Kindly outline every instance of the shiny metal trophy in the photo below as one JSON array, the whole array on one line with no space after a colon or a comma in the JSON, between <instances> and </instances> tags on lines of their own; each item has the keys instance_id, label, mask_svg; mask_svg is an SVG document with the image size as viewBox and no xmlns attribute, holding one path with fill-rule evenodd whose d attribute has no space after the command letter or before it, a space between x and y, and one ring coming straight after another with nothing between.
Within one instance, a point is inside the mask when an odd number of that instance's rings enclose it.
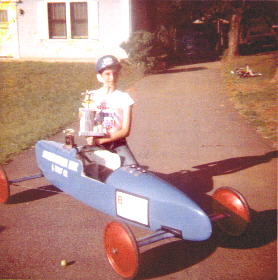
<instances>
[{"instance_id":1,"label":"shiny metal trophy","mask_svg":"<svg viewBox=\"0 0 278 280\"><path fill-rule=\"evenodd\" d=\"M106 130L102 125L103 121L101 112L94 110L96 109L88 108L79 108L79 112L81 113L80 123L80 127L79 136L94 136L98 137L105 136L106 132Z\"/></svg>"}]
</instances>

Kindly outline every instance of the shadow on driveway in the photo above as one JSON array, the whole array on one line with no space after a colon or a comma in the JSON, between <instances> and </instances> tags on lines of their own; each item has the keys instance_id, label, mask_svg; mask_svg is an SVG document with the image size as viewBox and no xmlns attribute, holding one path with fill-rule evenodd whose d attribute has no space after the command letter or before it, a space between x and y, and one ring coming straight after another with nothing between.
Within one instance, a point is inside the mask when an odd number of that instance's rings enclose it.
<instances>
[{"instance_id":1,"label":"shadow on driveway","mask_svg":"<svg viewBox=\"0 0 278 280\"><path fill-rule=\"evenodd\" d=\"M15 194L10 197L8 203L11 204L15 204L24 203L41 199L56 195L62 192L62 191L52 185L46 185L48 186L43 186L38 188L30 189Z\"/></svg>"},{"instance_id":2,"label":"shadow on driveway","mask_svg":"<svg viewBox=\"0 0 278 280\"><path fill-rule=\"evenodd\" d=\"M210 256L215 251L217 247L214 241L211 240L202 242L192 242L179 240L162 245L151 249L141 254L141 268L137 279L145 279L157 277L170 274L179 271L183 270L195 264L200 262Z\"/></svg>"},{"instance_id":3,"label":"shadow on driveway","mask_svg":"<svg viewBox=\"0 0 278 280\"><path fill-rule=\"evenodd\" d=\"M4 231L6 227L0 225L0 232Z\"/></svg>"},{"instance_id":4,"label":"shadow on driveway","mask_svg":"<svg viewBox=\"0 0 278 280\"><path fill-rule=\"evenodd\" d=\"M176 73L189 72L205 70L209 69L206 67L200 67L202 66L198 67L191 67L193 66L185 68L168 69L162 71L156 74L171 74Z\"/></svg>"},{"instance_id":5,"label":"shadow on driveway","mask_svg":"<svg viewBox=\"0 0 278 280\"><path fill-rule=\"evenodd\" d=\"M273 159L278 157L278 151L272 151L263 155L232 158L196 166L192 167L198 170L195 171L183 170L169 174L165 174L157 172L153 172L154 174L173 185L191 197L197 199L199 194L201 195L213 190L213 176L216 176L234 173L257 165L268 162Z\"/></svg>"}]
</instances>

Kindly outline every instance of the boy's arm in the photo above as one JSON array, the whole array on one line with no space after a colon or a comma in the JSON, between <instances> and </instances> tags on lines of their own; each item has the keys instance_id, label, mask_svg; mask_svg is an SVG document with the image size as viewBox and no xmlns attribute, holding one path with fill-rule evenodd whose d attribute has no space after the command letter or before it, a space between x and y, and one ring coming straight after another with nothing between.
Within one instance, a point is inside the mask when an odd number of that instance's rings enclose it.
<instances>
[{"instance_id":1,"label":"boy's arm","mask_svg":"<svg viewBox=\"0 0 278 280\"><path fill-rule=\"evenodd\" d=\"M132 117L132 106L129 106L123 109L123 117L122 128L119 130L113 133L112 133L108 136L94 139L94 144L99 145L115 141L129 136L130 131L131 127Z\"/></svg>"}]
</instances>

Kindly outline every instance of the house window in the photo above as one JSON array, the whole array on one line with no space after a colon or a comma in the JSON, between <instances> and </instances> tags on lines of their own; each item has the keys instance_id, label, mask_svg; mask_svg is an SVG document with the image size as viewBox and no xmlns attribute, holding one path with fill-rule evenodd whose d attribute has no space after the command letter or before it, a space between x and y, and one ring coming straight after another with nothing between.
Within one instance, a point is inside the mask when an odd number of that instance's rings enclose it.
<instances>
[{"instance_id":1,"label":"house window","mask_svg":"<svg viewBox=\"0 0 278 280\"><path fill-rule=\"evenodd\" d=\"M87 3L85 2L73 2L75 3L70 3L71 19L71 32L72 38L88 38L88 20L87 7Z\"/></svg>"},{"instance_id":2,"label":"house window","mask_svg":"<svg viewBox=\"0 0 278 280\"><path fill-rule=\"evenodd\" d=\"M49 37L53 39L56 38L65 38L67 37L66 18L66 7L65 3L48 3L48 12L49 32Z\"/></svg>"},{"instance_id":3,"label":"house window","mask_svg":"<svg viewBox=\"0 0 278 280\"><path fill-rule=\"evenodd\" d=\"M62 39L71 38L75 39L88 38L88 19L87 2L48 2L48 14L49 36L50 39Z\"/></svg>"}]
</instances>

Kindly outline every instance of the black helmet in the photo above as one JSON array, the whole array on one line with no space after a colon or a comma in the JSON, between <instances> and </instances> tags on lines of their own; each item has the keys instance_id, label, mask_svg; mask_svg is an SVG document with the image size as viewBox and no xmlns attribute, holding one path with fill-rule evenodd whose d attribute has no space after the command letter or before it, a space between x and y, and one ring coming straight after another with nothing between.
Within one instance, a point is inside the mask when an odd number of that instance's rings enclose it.
<instances>
[{"instance_id":1,"label":"black helmet","mask_svg":"<svg viewBox=\"0 0 278 280\"><path fill-rule=\"evenodd\" d=\"M98 59L96 66L96 70L99 74L100 73L104 70L109 67L119 67L119 70L121 66L120 63L117 59L117 58L111 55L107 55Z\"/></svg>"}]
</instances>

